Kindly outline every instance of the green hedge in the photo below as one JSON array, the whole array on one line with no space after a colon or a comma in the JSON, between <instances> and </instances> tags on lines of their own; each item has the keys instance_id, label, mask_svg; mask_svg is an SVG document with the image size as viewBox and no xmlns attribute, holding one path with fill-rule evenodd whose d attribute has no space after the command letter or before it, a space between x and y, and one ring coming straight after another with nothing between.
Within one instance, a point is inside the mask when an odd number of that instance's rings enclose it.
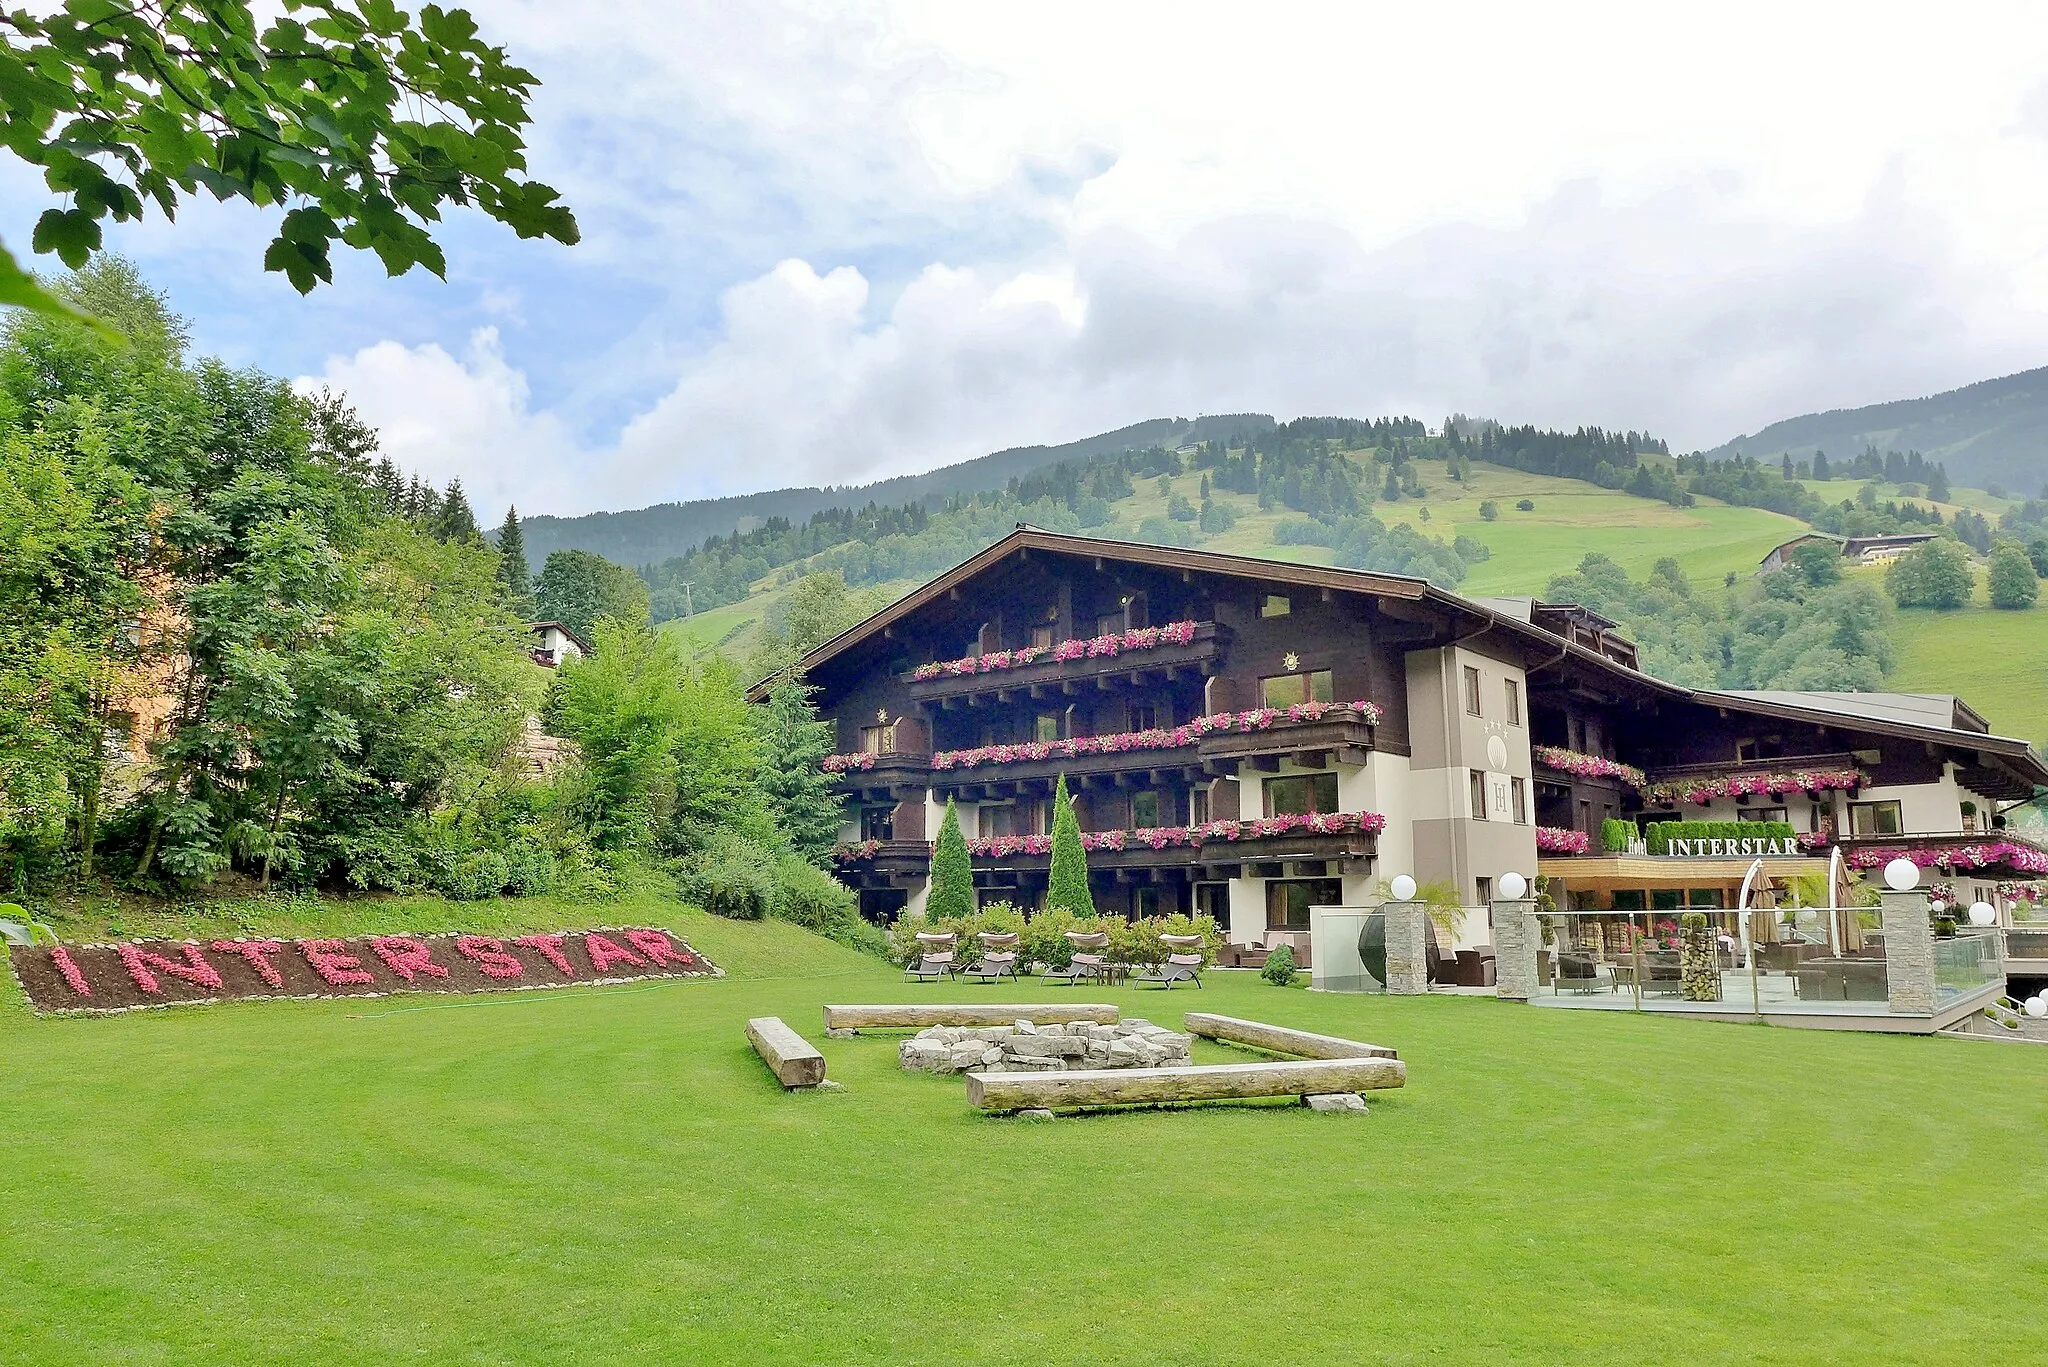
<instances>
[{"instance_id":1,"label":"green hedge","mask_svg":"<svg viewBox=\"0 0 2048 1367\"><path fill-rule=\"evenodd\" d=\"M1668 854L1671 840L1729 840L1762 839L1790 841L1796 837L1790 822L1719 821L1650 822L1645 829L1648 851L1653 854Z\"/></svg>"},{"instance_id":2,"label":"green hedge","mask_svg":"<svg viewBox=\"0 0 2048 1367\"><path fill-rule=\"evenodd\" d=\"M1634 822L1617 819L1609 819L1602 822L1600 836L1601 847L1609 853L1626 853L1630 842L1637 837L1637 828Z\"/></svg>"}]
</instances>

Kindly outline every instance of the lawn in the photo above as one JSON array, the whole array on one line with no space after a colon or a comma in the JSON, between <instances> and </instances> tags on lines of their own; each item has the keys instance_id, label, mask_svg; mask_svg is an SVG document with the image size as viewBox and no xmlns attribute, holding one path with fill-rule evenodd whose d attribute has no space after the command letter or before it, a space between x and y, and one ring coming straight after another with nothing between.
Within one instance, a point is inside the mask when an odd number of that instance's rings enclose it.
<instances>
[{"instance_id":1,"label":"lawn","mask_svg":"<svg viewBox=\"0 0 2048 1367\"><path fill-rule=\"evenodd\" d=\"M1893 635L1900 655L1887 686L1901 691L1957 693L1984 715L1994 731L2040 744L2048 743L2048 596L2023 612L1992 609L1981 572L1972 606L1957 610L1903 609L1897 612L1898 628ZM1863 571L1879 583L1880 571Z\"/></svg>"},{"instance_id":2,"label":"lawn","mask_svg":"<svg viewBox=\"0 0 2048 1367\"><path fill-rule=\"evenodd\" d=\"M2048 1248L2024 1233L2048 1221L2041 1138L2048 1130L2048 1050L1954 1040L1859 1036L1526 1008L1482 999L1328 997L1216 972L1205 992L1109 991L1127 1010L1174 1026L1195 1005L1370 1039L1399 1048L1412 1079L1362 1118L1271 1106L1140 1112L1032 1124L969 1112L960 1081L898 1072L891 1038L821 1041L818 1005L831 1000L1076 995L1062 988L905 987L886 968L777 924L736 926L652 899L615 907L402 904L377 913L380 924L664 923L728 966L728 979L479 998L252 1004L37 1021L4 989L0 1192L8 1289L0 1304L0 1360L11 1362L1263 1363L1377 1361L1977 1361L2035 1336ZM822 1043L844 1093L783 1096L745 1048L742 1021L770 1012ZM292 923L355 930L354 914L301 906Z\"/></svg>"}]
</instances>

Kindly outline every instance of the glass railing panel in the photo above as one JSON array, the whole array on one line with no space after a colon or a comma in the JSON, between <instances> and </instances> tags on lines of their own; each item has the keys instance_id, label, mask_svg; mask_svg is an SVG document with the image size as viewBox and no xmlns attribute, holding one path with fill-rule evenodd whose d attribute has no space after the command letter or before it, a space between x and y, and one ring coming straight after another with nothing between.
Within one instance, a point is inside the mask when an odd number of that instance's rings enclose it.
<instances>
[{"instance_id":1,"label":"glass railing panel","mask_svg":"<svg viewBox=\"0 0 2048 1367\"><path fill-rule=\"evenodd\" d=\"M1999 938L1996 930L1986 929L1960 930L1953 935L1937 937L1934 943L1934 960L1937 1002L1946 1002L1970 995L2002 979L2003 973L1999 952Z\"/></svg>"}]
</instances>

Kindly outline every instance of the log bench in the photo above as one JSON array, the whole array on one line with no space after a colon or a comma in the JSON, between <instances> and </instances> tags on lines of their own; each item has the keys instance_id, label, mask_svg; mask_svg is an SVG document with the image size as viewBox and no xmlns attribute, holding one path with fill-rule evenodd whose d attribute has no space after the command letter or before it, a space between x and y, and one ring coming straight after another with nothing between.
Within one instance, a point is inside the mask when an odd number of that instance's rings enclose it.
<instances>
[{"instance_id":1,"label":"log bench","mask_svg":"<svg viewBox=\"0 0 2048 1367\"><path fill-rule=\"evenodd\" d=\"M1187 1012L1184 1018L1186 1032L1221 1042L1247 1045L1273 1053L1291 1055L1309 1059L1379 1058L1395 1059L1399 1055L1390 1048L1243 1019L1202 1012Z\"/></svg>"},{"instance_id":2,"label":"log bench","mask_svg":"<svg viewBox=\"0 0 2048 1367\"><path fill-rule=\"evenodd\" d=\"M786 1090L817 1087L825 1081L826 1061L822 1053L806 1041L778 1017L749 1018L745 1028L748 1041Z\"/></svg>"},{"instance_id":3,"label":"log bench","mask_svg":"<svg viewBox=\"0 0 2048 1367\"><path fill-rule=\"evenodd\" d=\"M984 1111L1046 1110L1104 1106L1338 1094L1404 1086L1406 1066L1397 1059L1377 1056L1155 1068L1013 1073L967 1073L968 1103Z\"/></svg>"},{"instance_id":4,"label":"log bench","mask_svg":"<svg viewBox=\"0 0 2048 1367\"><path fill-rule=\"evenodd\" d=\"M854 1031L862 1029L922 1029L935 1026L1005 1026L1021 1019L1036 1024L1066 1024L1080 1022L1115 1025L1120 1019L1119 1008L1112 1004L1063 1003L1003 1004L959 1004L911 1003L866 1005L824 1005L824 1022L828 1031Z\"/></svg>"}]
</instances>

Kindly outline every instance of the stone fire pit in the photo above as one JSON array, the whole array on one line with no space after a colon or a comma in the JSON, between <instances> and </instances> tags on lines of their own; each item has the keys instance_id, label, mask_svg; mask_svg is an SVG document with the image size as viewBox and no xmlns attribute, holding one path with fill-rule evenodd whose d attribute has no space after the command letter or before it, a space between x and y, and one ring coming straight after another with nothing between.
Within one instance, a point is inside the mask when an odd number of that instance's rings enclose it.
<instances>
[{"instance_id":1,"label":"stone fire pit","mask_svg":"<svg viewBox=\"0 0 2048 1367\"><path fill-rule=\"evenodd\" d=\"M986 1027L935 1026L921 1031L900 1045L899 1056L903 1069L944 1074L964 1072L1039 1072L1088 1069L1143 1068L1185 1065L1190 1061L1191 1036L1172 1032L1140 1018L1115 1023L1038 1024L1020 1020L1010 1025Z\"/></svg>"}]
</instances>

